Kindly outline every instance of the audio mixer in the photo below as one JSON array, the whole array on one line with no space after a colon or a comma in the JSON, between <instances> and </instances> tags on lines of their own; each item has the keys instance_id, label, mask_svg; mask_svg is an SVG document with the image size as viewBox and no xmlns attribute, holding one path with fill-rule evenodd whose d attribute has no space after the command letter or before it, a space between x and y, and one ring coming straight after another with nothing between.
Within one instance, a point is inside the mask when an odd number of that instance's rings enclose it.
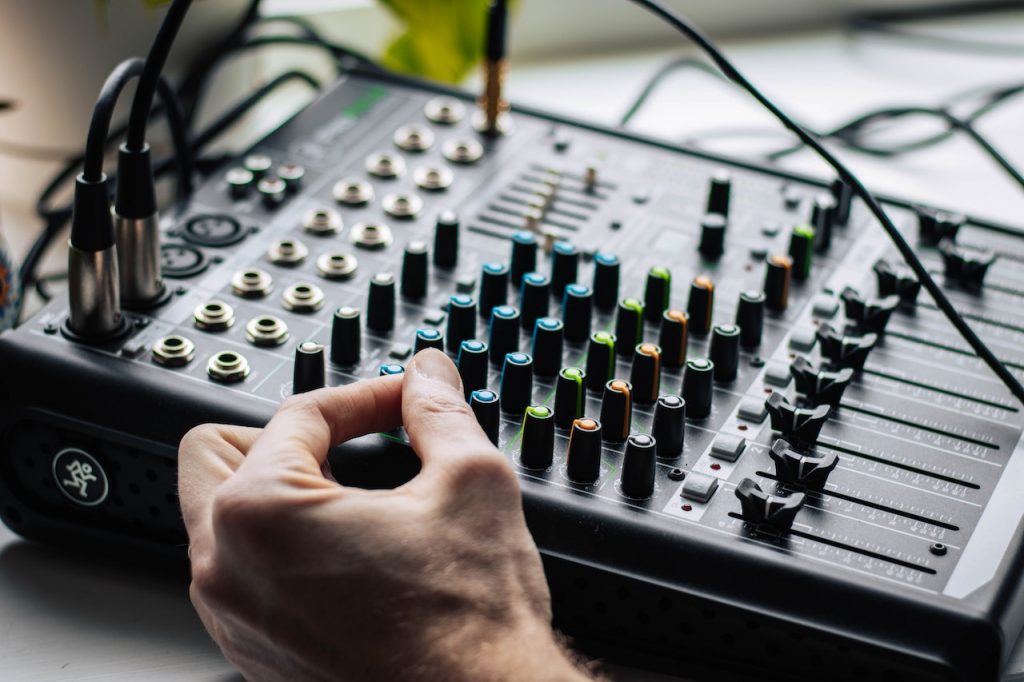
<instances>
[{"instance_id":1,"label":"audio mixer","mask_svg":"<svg viewBox=\"0 0 1024 682\"><path fill-rule=\"evenodd\" d=\"M262 425L292 393L397 372L422 348L438 347L457 361L473 411L520 475L528 523L543 555L559 628L579 640L643 653L685 672L691 660L765 678L888 680L995 680L1020 630L1024 469L1021 407L953 330L866 211L844 184L793 176L526 109L501 114L499 134L479 134L477 109L466 95L394 76L355 72L203 186L161 226L162 296L146 309L125 309L122 325L102 339L82 339L70 322L67 301L55 301L20 328L1 336L0 511L6 524L24 536L56 543L183 552L186 540L176 499L175 447L188 428L207 421ZM1015 375L1024 379L1024 239L1016 229L888 199L885 206L955 304ZM418 464L399 430L342 445L331 455L335 476L350 486L395 486L415 474Z\"/></svg>"}]
</instances>

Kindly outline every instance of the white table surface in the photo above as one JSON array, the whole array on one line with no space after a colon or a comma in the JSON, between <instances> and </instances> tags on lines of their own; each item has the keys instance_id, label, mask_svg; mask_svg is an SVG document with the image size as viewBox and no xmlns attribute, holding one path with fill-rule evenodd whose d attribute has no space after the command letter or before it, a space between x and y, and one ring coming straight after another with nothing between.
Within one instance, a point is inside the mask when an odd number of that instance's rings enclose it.
<instances>
[{"instance_id":1,"label":"white table surface","mask_svg":"<svg viewBox=\"0 0 1024 682\"><path fill-rule=\"evenodd\" d=\"M0 529L0 680L191 680L209 682L239 679L207 637L189 604L185 582L179 577L147 569L119 566L101 557L87 558L21 541L5 529ZM813 126L827 127L867 108L883 104L931 104L956 91L973 85L1011 81L1021 73L1021 59L954 56L903 47L878 39L850 40L836 32L731 43L730 52L743 70L794 115ZM959 141L893 161L881 162L847 153L842 154L873 188L1017 224L1024 224L1024 193L966 142ZM514 65L508 84L512 101L612 124L627 106L647 76L679 51L658 50L551 62ZM676 139L721 126L771 126L771 121L743 96L702 74L691 72L670 77L635 121L637 131ZM1024 138L1018 134L1023 101L989 117L981 126L1011 158L1024 165ZM786 167L824 175L821 166L804 154L791 160ZM1020 36L1024 21L990 26L992 36ZM669 680L663 677L619 670L614 677L623 680ZM727 147L733 155L763 147L763 139ZM1020 650L1009 670L1024 671ZM1024 672L1005 679L1024 679Z\"/></svg>"}]
</instances>

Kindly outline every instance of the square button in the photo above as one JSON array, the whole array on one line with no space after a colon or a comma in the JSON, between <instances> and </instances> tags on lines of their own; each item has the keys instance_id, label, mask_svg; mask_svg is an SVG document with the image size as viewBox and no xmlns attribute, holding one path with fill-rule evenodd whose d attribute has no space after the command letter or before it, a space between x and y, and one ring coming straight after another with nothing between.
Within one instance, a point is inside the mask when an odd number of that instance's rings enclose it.
<instances>
[{"instance_id":1,"label":"square button","mask_svg":"<svg viewBox=\"0 0 1024 682\"><path fill-rule=\"evenodd\" d=\"M742 453L746 445L746 441L744 438L731 435L723 434L716 437L713 442L711 448L711 456L720 459L731 462L735 462Z\"/></svg>"},{"instance_id":2,"label":"square button","mask_svg":"<svg viewBox=\"0 0 1024 682\"><path fill-rule=\"evenodd\" d=\"M389 356L394 359L401 360L407 359L412 354L412 348L406 344L394 344L389 351Z\"/></svg>"},{"instance_id":3,"label":"square button","mask_svg":"<svg viewBox=\"0 0 1024 682\"><path fill-rule=\"evenodd\" d=\"M744 420L756 423L762 423L765 419L767 415L764 399L748 397L743 399L740 404L738 410L738 417Z\"/></svg>"},{"instance_id":4,"label":"square button","mask_svg":"<svg viewBox=\"0 0 1024 682\"><path fill-rule=\"evenodd\" d=\"M424 316L423 320L424 324L434 327L439 328L445 320L445 312L437 312L435 313L430 313Z\"/></svg>"},{"instance_id":5,"label":"square button","mask_svg":"<svg viewBox=\"0 0 1024 682\"><path fill-rule=\"evenodd\" d=\"M792 349L803 352L808 352L815 346L817 339L814 330L802 329L797 329L792 334L790 338L789 344Z\"/></svg>"},{"instance_id":6,"label":"square button","mask_svg":"<svg viewBox=\"0 0 1024 682\"><path fill-rule=\"evenodd\" d=\"M792 375L788 366L781 363L770 363L765 370L764 379L768 384L782 388L787 388L792 381Z\"/></svg>"},{"instance_id":7,"label":"square button","mask_svg":"<svg viewBox=\"0 0 1024 682\"><path fill-rule=\"evenodd\" d=\"M476 284L476 278L470 275L464 275L457 278L456 283L456 291L459 293L471 293L474 291Z\"/></svg>"},{"instance_id":8,"label":"square button","mask_svg":"<svg viewBox=\"0 0 1024 682\"><path fill-rule=\"evenodd\" d=\"M814 298L812 304L812 313L816 316L832 319L838 311L839 307L839 302L836 297L826 294L821 294Z\"/></svg>"},{"instance_id":9,"label":"square button","mask_svg":"<svg viewBox=\"0 0 1024 682\"><path fill-rule=\"evenodd\" d=\"M688 499L700 502L708 502L714 494L718 486L718 479L713 476L694 472L690 472L686 477L681 492L681 496Z\"/></svg>"}]
</instances>

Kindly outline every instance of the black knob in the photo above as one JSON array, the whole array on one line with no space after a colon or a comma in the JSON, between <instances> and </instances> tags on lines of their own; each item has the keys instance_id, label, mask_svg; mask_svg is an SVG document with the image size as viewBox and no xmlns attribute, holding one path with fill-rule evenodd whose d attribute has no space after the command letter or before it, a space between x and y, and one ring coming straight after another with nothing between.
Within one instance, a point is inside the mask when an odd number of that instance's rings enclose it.
<instances>
[{"instance_id":1,"label":"black knob","mask_svg":"<svg viewBox=\"0 0 1024 682\"><path fill-rule=\"evenodd\" d=\"M602 425L597 421L586 417L573 421L567 448L567 477L574 482L585 484L591 484L597 481L600 475L600 471L602 448Z\"/></svg>"},{"instance_id":2,"label":"black knob","mask_svg":"<svg viewBox=\"0 0 1024 682\"><path fill-rule=\"evenodd\" d=\"M576 246L566 241L559 241L554 244L552 248L551 273L551 293L557 300L561 300L567 285L577 282L580 257L580 253Z\"/></svg>"},{"instance_id":3,"label":"black knob","mask_svg":"<svg viewBox=\"0 0 1024 682\"><path fill-rule=\"evenodd\" d=\"M775 465L775 476L781 482L793 485L797 485L811 490L822 491L830 474L836 467L839 461L837 454L834 451L815 456L801 454L791 449L790 445L786 440L776 439L768 452Z\"/></svg>"},{"instance_id":4,"label":"black knob","mask_svg":"<svg viewBox=\"0 0 1024 682\"><path fill-rule=\"evenodd\" d=\"M630 432L632 416L632 386L627 381L612 379L605 384L601 408L601 418L603 438L606 442L618 443L626 440Z\"/></svg>"},{"instance_id":5,"label":"black knob","mask_svg":"<svg viewBox=\"0 0 1024 682\"><path fill-rule=\"evenodd\" d=\"M550 280L541 273L531 272L524 275L521 282L520 297L521 324L523 329L529 331L533 329L537 319L547 316L549 310Z\"/></svg>"},{"instance_id":6,"label":"black knob","mask_svg":"<svg viewBox=\"0 0 1024 682\"><path fill-rule=\"evenodd\" d=\"M389 273L378 273L370 280L367 307L367 328L379 333L386 333L394 329L395 319L395 284L393 275Z\"/></svg>"},{"instance_id":7,"label":"black knob","mask_svg":"<svg viewBox=\"0 0 1024 682\"><path fill-rule=\"evenodd\" d=\"M480 299L479 314L485 319L490 319L492 309L497 306L505 305L507 301L509 277L509 269L502 263L486 263L481 267L480 290Z\"/></svg>"},{"instance_id":8,"label":"black knob","mask_svg":"<svg viewBox=\"0 0 1024 682\"><path fill-rule=\"evenodd\" d=\"M708 199L706 208L706 212L728 216L730 209L731 187L731 179L728 173L724 171L717 171L709 181Z\"/></svg>"},{"instance_id":9,"label":"black knob","mask_svg":"<svg viewBox=\"0 0 1024 682\"><path fill-rule=\"evenodd\" d=\"M627 298L620 301L617 310L615 325L615 335L617 339L617 349L619 354L627 357L631 355L636 344L642 341L643 333L643 323L644 310L643 303L637 298Z\"/></svg>"},{"instance_id":10,"label":"black knob","mask_svg":"<svg viewBox=\"0 0 1024 682\"><path fill-rule=\"evenodd\" d=\"M794 522L796 514L805 503L805 493L796 493L783 497L771 495L763 491L756 482L749 478L744 478L736 488L735 493L741 504L741 515L745 521L771 531L782 532L789 530Z\"/></svg>"},{"instance_id":11,"label":"black knob","mask_svg":"<svg viewBox=\"0 0 1024 682\"><path fill-rule=\"evenodd\" d=\"M969 249L960 246L947 238L939 242L939 250L944 263L946 279L957 283L968 290L977 290L981 288L988 269L995 260L996 256L992 251Z\"/></svg>"},{"instance_id":12,"label":"black knob","mask_svg":"<svg viewBox=\"0 0 1024 682\"><path fill-rule=\"evenodd\" d=\"M442 334L439 330L430 328L421 328L416 331L413 349L414 354L426 349L431 348L444 352L444 338Z\"/></svg>"},{"instance_id":13,"label":"black knob","mask_svg":"<svg viewBox=\"0 0 1024 682\"><path fill-rule=\"evenodd\" d=\"M869 333L861 336L843 335L830 325L824 323L819 325L816 331L816 337L821 347L822 356L827 359L830 365L839 368L850 368L856 371L862 369L870 352L876 344L878 339L877 334Z\"/></svg>"},{"instance_id":14,"label":"black knob","mask_svg":"<svg viewBox=\"0 0 1024 682\"><path fill-rule=\"evenodd\" d=\"M858 332L871 332L879 334L883 332L893 312L899 304L900 299L897 295L892 294L883 298L866 300L859 292L851 287L846 287L842 292L840 297L843 302L846 317L854 326Z\"/></svg>"},{"instance_id":15,"label":"black knob","mask_svg":"<svg viewBox=\"0 0 1024 682\"><path fill-rule=\"evenodd\" d=\"M667 267L655 266L648 271L645 288L643 308L646 319L653 323L659 323L663 312L669 308L671 295L671 273Z\"/></svg>"},{"instance_id":16,"label":"black knob","mask_svg":"<svg viewBox=\"0 0 1024 682\"><path fill-rule=\"evenodd\" d=\"M687 361L683 379L683 398L686 404L688 416L693 419L704 419L710 414L712 405L714 363L707 359L699 358Z\"/></svg>"},{"instance_id":17,"label":"black knob","mask_svg":"<svg viewBox=\"0 0 1024 682\"><path fill-rule=\"evenodd\" d=\"M658 398L660 391L661 349L656 344L642 343L635 346L631 368L630 381L633 387L633 398L636 403L642 405L653 404Z\"/></svg>"},{"instance_id":18,"label":"black knob","mask_svg":"<svg viewBox=\"0 0 1024 682\"><path fill-rule=\"evenodd\" d=\"M405 248L401 273L401 279L400 292L403 297L414 300L422 299L427 294L428 274L428 259L426 243L420 241L412 241Z\"/></svg>"},{"instance_id":19,"label":"black knob","mask_svg":"<svg viewBox=\"0 0 1024 682\"><path fill-rule=\"evenodd\" d=\"M805 397L807 403L813 406L823 405L838 406L841 399L853 376L854 371L847 367L835 372L818 369L808 360L802 356L798 356L789 367L794 380L796 391Z\"/></svg>"},{"instance_id":20,"label":"black knob","mask_svg":"<svg viewBox=\"0 0 1024 682\"><path fill-rule=\"evenodd\" d=\"M344 306L335 311L332 322L330 357L332 363L341 366L351 366L356 364L360 361L361 351L361 314L358 308Z\"/></svg>"},{"instance_id":21,"label":"black knob","mask_svg":"<svg viewBox=\"0 0 1024 682\"><path fill-rule=\"evenodd\" d=\"M683 399L674 395L660 396L656 404L653 421L652 434L657 442L657 456L666 459L674 459L682 453L684 443L686 406Z\"/></svg>"},{"instance_id":22,"label":"black knob","mask_svg":"<svg viewBox=\"0 0 1024 682\"><path fill-rule=\"evenodd\" d=\"M537 376L546 377L551 377L556 375L561 367L563 350L563 323L556 318L543 317L536 320L532 341L532 352L534 360L534 371Z\"/></svg>"},{"instance_id":23,"label":"black knob","mask_svg":"<svg viewBox=\"0 0 1024 682\"><path fill-rule=\"evenodd\" d=\"M710 278L698 275L691 284L687 309L689 332L700 335L706 334L710 331L712 324L714 297L714 285Z\"/></svg>"},{"instance_id":24,"label":"black knob","mask_svg":"<svg viewBox=\"0 0 1024 682\"><path fill-rule=\"evenodd\" d=\"M815 232L815 243L814 248L817 253L825 253L830 249L834 224L836 220L836 203L830 194L824 194L814 198L810 223Z\"/></svg>"},{"instance_id":25,"label":"black knob","mask_svg":"<svg viewBox=\"0 0 1024 682\"><path fill-rule=\"evenodd\" d=\"M736 315L736 325L740 330L740 345L746 348L757 348L760 344L763 332L765 297L764 293L756 291L745 291L740 294Z\"/></svg>"},{"instance_id":26,"label":"black knob","mask_svg":"<svg viewBox=\"0 0 1024 682\"><path fill-rule=\"evenodd\" d=\"M792 264L792 276L799 281L805 280L811 273L813 258L815 238L815 230L810 225L796 225L792 231L788 251Z\"/></svg>"},{"instance_id":27,"label":"black knob","mask_svg":"<svg viewBox=\"0 0 1024 682\"><path fill-rule=\"evenodd\" d=\"M595 332L590 336L586 361L586 371L587 387L594 391L603 391L605 384L613 377L615 366L615 348L617 344L616 336L605 332Z\"/></svg>"},{"instance_id":28,"label":"black knob","mask_svg":"<svg viewBox=\"0 0 1024 682\"><path fill-rule=\"evenodd\" d=\"M686 361L688 337L687 331L688 327L688 320L686 315L683 311L671 309L665 311L662 315L659 333L659 345L662 349L662 365L667 368L674 369L682 367Z\"/></svg>"},{"instance_id":29,"label":"black knob","mask_svg":"<svg viewBox=\"0 0 1024 682\"><path fill-rule=\"evenodd\" d=\"M464 294L456 294L449 297L446 334L448 351L453 354L458 352L462 341L476 337L476 328L477 306L476 302L471 296Z\"/></svg>"},{"instance_id":30,"label":"black knob","mask_svg":"<svg viewBox=\"0 0 1024 682\"><path fill-rule=\"evenodd\" d=\"M488 345L478 340L464 340L460 346L457 357L457 366L463 383L464 391L468 401L470 394L474 391L486 388L488 381Z\"/></svg>"},{"instance_id":31,"label":"black knob","mask_svg":"<svg viewBox=\"0 0 1024 682\"><path fill-rule=\"evenodd\" d=\"M714 379L720 382L727 383L735 380L738 372L740 328L735 325L726 324L724 325L715 325L712 331L709 353L710 359L714 365Z\"/></svg>"},{"instance_id":32,"label":"black knob","mask_svg":"<svg viewBox=\"0 0 1024 682\"><path fill-rule=\"evenodd\" d=\"M546 469L551 466L553 460L554 438L554 418L552 410L544 406L530 406L525 410L522 426L522 431L520 455L520 463L523 467L533 469Z\"/></svg>"},{"instance_id":33,"label":"black knob","mask_svg":"<svg viewBox=\"0 0 1024 682\"><path fill-rule=\"evenodd\" d=\"M565 339L572 343L581 343L586 341L590 336L593 301L592 291L583 284L572 283L565 287L565 291L562 303L562 314L565 327Z\"/></svg>"},{"instance_id":34,"label":"black knob","mask_svg":"<svg viewBox=\"0 0 1024 682\"><path fill-rule=\"evenodd\" d=\"M560 370L556 383L554 406L554 413L555 425L559 428L569 428L573 421L584 416L586 396L586 374L581 368L569 367Z\"/></svg>"},{"instance_id":35,"label":"black knob","mask_svg":"<svg viewBox=\"0 0 1024 682\"><path fill-rule=\"evenodd\" d=\"M453 269L458 262L460 221L457 214L450 210L445 210L437 218L435 228L433 262L436 267L443 269Z\"/></svg>"},{"instance_id":36,"label":"black knob","mask_svg":"<svg viewBox=\"0 0 1024 682\"><path fill-rule=\"evenodd\" d=\"M498 444L500 421L500 403L497 394L489 390L476 390L471 393L470 400L470 405L479 424L492 443Z\"/></svg>"},{"instance_id":37,"label":"black knob","mask_svg":"<svg viewBox=\"0 0 1024 682\"><path fill-rule=\"evenodd\" d=\"M537 269L537 250L538 246L536 238L532 232L524 231L515 232L511 240L512 246L510 265L510 275L512 283L518 287L526 273L533 272Z\"/></svg>"},{"instance_id":38,"label":"black knob","mask_svg":"<svg viewBox=\"0 0 1024 682\"><path fill-rule=\"evenodd\" d=\"M698 248L699 253L707 260L716 261L722 256L725 248L725 237L727 226L727 220L725 216L717 213L708 213L701 219L701 233Z\"/></svg>"},{"instance_id":39,"label":"black knob","mask_svg":"<svg viewBox=\"0 0 1024 682\"><path fill-rule=\"evenodd\" d=\"M922 285L907 267L894 265L885 259L880 259L874 264L873 269L876 275L878 292L879 296L883 297L893 294L899 296L901 305L905 308L913 308Z\"/></svg>"},{"instance_id":40,"label":"black knob","mask_svg":"<svg viewBox=\"0 0 1024 682\"><path fill-rule=\"evenodd\" d=\"M519 351L520 326L520 315L518 309L511 306L502 305L493 308L490 320L488 341L491 362L495 364L503 364L506 354Z\"/></svg>"},{"instance_id":41,"label":"black knob","mask_svg":"<svg viewBox=\"0 0 1024 682\"><path fill-rule=\"evenodd\" d=\"M326 376L324 345L313 342L305 342L297 346L295 354L293 373L293 394L299 394L323 388L326 384Z\"/></svg>"},{"instance_id":42,"label":"black knob","mask_svg":"<svg viewBox=\"0 0 1024 682\"><path fill-rule=\"evenodd\" d=\"M627 441L623 461L620 482L622 492L625 496L637 499L645 499L651 497L654 491L655 474L657 465L656 458L656 443L653 437L641 434L637 434L629 437Z\"/></svg>"},{"instance_id":43,"label":"black knob","mask_svg":"<svg viewBox=\"0 0 1024 682\"><path fill-rule=\"evenodd\" d=\"M379 371L379 376L390 376L403 374L405 372L405 368L401 364L393 363L387 363L380 366Z\"/></svg>"},{"instance_id":44,"label":"black knob","mask_svg":"<svg viewBox=\"0 0 1024 682\"><path fill-rule=\"evenodd\" d=\"M594 273L593 284L594 304L598 309L607 310L613 309L618 301L618 297L620 274L620 262L617 256L599 251L594 257Z\"/></svg>"},{"instance_id":45,"label":"black knob","mask_svg":"<svg viewBox=\"0 0 1024 682\"><path fill-rule=\"evenodd\" d=\"M533 361L530 355L516 352L507 354L503 365L500 383L502 410L510 414L518 415L523 413L528 405L532 402L533 386Z\"/></svg>"},{"instance_id":46,"label":"black knob","mask_svg":"<svg viewBox=\"0 0 1024 682\"><path fill-rule=\"evenodd\" d=\"M959 231L966 221L965 216L926 207L917 207L915 211L917 215L919 227L919 240L923 245L936 246L944 239L955 241Z\"/></svg>"},{"instance_id":47,"label":"black knob","mask_svg":"<svg viewBox=\"0 0 1024 682\"><path fill-rule=\"evenodd\" d=\"M782 393L773 392L764 403L769 415L772 430L781 434L788 441L802 445L810 445L815 443L831 411L831 407L827 405L820 405L809 409L796 407L789 402Z\"/></svg>"},{"instance_id":48,"label":"black knob","mask_svg":"<svg viewBox=\"0 0 1024 682\"><path fill-rule=\"evenodd\" d=\"M766 272L764 289L766 306L770 309L779 312L785 311L788 306L788 298L792 273L792 259L785 255L775 255L767 258L766 263L767 267Z\"/></svg>"},{"instance_id":49,"label":"black knob","mask_svg":"<svg viewBox=\"0 0 1024 682\"><path fill-rule=\"evenodd\" d=\"M836 205L835 213L836 223L839 225L846 225L849 221L852 205L853 196L854 196L852 188L841 179L837 178L831 183L831 191L832 197Z\"/></svg>"}]
</instances>

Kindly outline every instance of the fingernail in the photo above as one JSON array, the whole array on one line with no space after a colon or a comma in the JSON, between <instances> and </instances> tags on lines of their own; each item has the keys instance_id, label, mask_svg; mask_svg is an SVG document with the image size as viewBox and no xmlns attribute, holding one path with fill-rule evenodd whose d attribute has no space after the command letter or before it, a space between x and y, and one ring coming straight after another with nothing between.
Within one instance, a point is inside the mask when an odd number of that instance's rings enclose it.
<instances>
[{"instance_id":1,"label":"fingernail","mask_svg":"<svg viewBox=\"0 0 1024 682\"><path fill-rule=\"evenodd\" d=\"M453 362L443 353L435 349L426 349L416 354L412 366L418 375L431 380L440 381L456 389L461 390L461 378Z\"/></svg>"}]
</instances>

